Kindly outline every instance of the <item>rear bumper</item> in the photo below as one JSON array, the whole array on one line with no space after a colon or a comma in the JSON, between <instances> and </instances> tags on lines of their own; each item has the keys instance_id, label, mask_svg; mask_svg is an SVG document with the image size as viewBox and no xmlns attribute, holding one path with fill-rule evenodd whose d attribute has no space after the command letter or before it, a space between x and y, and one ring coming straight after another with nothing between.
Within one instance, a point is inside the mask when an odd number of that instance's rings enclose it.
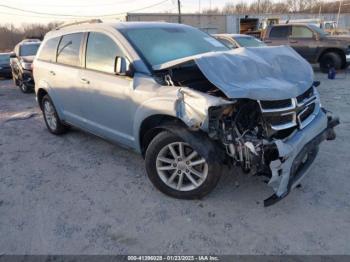
<instances>
[{"instance_id":1,"label":"rear bumper","mask_svg":"<svg viewBox=\"0 0 350 262\"><path fill-rule=\"evenodd\" d=\"M288 195L292 189L296 187L306 175L310 169L317 155L319 144L326 140L334 140L336 136L333 128L339 124L339 119L333 116L324 110L320 110L320 112L309 126L297 132L290 138L286 141L277 140L274 146L278 152L278 159L270 162L270 167L272 175L269 184L274 189L275 193L264 201L264 206L269 206L279 201Z\"/></svg>"}]
</instances>

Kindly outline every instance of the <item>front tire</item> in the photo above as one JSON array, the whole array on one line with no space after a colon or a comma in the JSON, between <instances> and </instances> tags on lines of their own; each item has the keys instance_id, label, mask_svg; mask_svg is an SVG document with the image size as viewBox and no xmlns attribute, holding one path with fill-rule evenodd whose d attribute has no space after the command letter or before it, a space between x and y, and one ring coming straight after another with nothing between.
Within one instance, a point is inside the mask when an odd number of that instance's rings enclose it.
<instances>
[{"instance_id":1,"label":"front tire","mask_svg":"<svg viewBox=\"0 0 350 262\"><path fill-rule=\"evenodd\" d=\"M45 95L42 100L41 105L42 110L45 122L46 125L50 133L57 135L65 134L68 130L68 126L65 125L59 118L57 112L51 99L48 95Z\"/></svg>"},{"instance_id":2,"label":"front tire","mask_svg":"<svg viewBox=\"0 0 350 262\"><path fill-rule=\"evenodd\" d=\"M186 141L173 133L168 131L161 131L151 142L147 149L145 159L147 175L156 188L165 194L175 198L184 199L199 199L210 193L216 187L221 175L221 170L219 164L212 159L207 159L210 157L201 156L196 149L197 146L194 141ZM208 142L204 140L203 143Z\"/></svg>"}]
</instances>

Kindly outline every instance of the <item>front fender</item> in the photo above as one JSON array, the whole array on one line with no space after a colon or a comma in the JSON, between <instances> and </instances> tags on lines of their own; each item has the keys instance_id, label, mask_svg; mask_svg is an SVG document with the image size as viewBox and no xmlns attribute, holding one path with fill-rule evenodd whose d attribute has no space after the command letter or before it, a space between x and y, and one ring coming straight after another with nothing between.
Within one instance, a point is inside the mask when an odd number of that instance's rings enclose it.
<instances>
[{"instance_id":1,"label":"front fender","mask_svg":"<svg viewBox=\"0 0 350 262\"><path fill-rule=\"evenodd\" d=\"M206 132L208 128L208 107L234 103L222 98L212 96L184 87L179 87L174 89L173 89L168 93L161 96L155 97L148 100L139 106L135 114L134 120L133 131L134 137L137 138L135 147L139 150L141 150L139 133L142 122L147 118L153 115L165 115L177 118L187 125L190 130L198 130L200 129Z\"/></svg>"},{"instance_id":2,"label":"front fender","mask_svg":"<svg viewBox=\"0 0 350 262\"><path fill-rule=\"evenodd\" d=\"M151 99L142 104L138 107L134 116L133 133L135 138L135 148L141 153L140 139L139 135L140 136L139 132L143 121L149 117L156 115L165 115L169 116L176 117L176 113L175 106L177 98L176 96L172 97L160 97L162 98L156 97Z\"/></svg>"}]
</instances>

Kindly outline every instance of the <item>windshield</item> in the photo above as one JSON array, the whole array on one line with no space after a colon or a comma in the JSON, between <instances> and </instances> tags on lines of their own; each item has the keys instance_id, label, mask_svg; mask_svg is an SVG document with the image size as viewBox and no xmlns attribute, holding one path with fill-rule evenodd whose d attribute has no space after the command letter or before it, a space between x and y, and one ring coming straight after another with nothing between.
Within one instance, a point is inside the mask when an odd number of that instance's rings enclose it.
<instances>
[{"instance_id":1,"label":"windshield","mask_svg":"<svg viewBox=\"0 0 350 262\"><path fill-rule=\"evenodd\" d=\"M213 51L224 51L229 49L214 38L203 32L197 29L189 27L182 27L178 26L174 27L165 26L163 27L141 28L132 28L121 30L121 31L139 53L151 66L157 65L174 60L190 56Z\"/></svg>"},{"instance_id":2,"label":"windshield","mask_svg":"<svg viewBox=\"0 0 350 262\"><path fill-rule=\"evenodd\" d=\"M312 24L309 24L309 27L313 29L315 31L322 36L325 36L330 34L324 31L324 30L317 26Z\"/></svg>"},{"instance_id":3,"label":"windshield","mask_svg":"<svg viewBox=\"0 0 350 262\"><path fill-rule=\"evenodd\" d=\"M41 44L25 44L27 45L22 45L20 48L20 56L35 56L40 45Z\"/></svg>"},{"instance_id":4,"label":"windshield","mask_svg":"<svg viewBox=\"0 0 350 262\"><path fill-rule=\"evenodd\" d=\"M0 62L1 64L8 63L9 63L10 59L10 55L7 54L3 55L5 54L1 55L0 56Z\"/></svg>"},{"instance_id":5,"label":"windshield","mask_svg":"<svg viewBox=\"0 0 350 262\"><path fill-rule=\"evenodd\" d=\"M242 47L257 47L266 46L266 44L256 38L247 36L248 37L234 37L235 41Z\"/></svg>"}]
</instances>

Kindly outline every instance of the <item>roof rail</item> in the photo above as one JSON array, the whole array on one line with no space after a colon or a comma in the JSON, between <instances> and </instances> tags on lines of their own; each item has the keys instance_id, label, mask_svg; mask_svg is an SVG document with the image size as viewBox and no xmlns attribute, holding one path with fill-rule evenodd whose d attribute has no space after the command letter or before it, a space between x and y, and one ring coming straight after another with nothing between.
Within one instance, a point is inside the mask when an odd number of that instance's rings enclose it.
<instances>
[{"instance_id":1,"label":"roof rail","mask_svg":"<svg viewBox=\"0 0 350 262\"><path fill-rule=\"evenodd\" d=\"M57 27L56 26L56 30L57 30L70 26L82 24L87 23L93 24L94 23L100 23L104 22L100 19L90 19L88 20L84 20L68 23L64 23L64 24Z\"/></svg>"}]
</instances>

